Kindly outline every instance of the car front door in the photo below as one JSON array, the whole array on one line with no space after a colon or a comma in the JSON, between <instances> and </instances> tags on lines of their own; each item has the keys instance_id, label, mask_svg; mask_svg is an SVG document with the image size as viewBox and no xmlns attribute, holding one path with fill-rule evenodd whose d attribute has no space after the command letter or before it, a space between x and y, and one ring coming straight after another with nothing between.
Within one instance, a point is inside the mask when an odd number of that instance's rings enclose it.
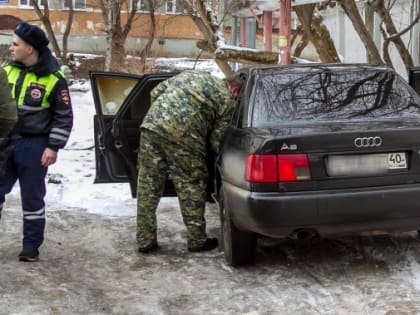
<instances>
[{"instance_id":1,"label":"car front door","mask_svg":"<svg viewBox=\"0 0 420 315\"><path fill-rule=\"evenodd\" d=\"M132 196L136 198L137 178L137 157L140 135L139 127L150 106L150 91L160 82L174 75L174 73L151 74L140 76L132 74L108 72L91 72L90 77L96 113L94 120L96 175L94 183L129 182ZM168 180L164 195L169 196L175 195L172 183Z\"/></svg>"}]
</instances>

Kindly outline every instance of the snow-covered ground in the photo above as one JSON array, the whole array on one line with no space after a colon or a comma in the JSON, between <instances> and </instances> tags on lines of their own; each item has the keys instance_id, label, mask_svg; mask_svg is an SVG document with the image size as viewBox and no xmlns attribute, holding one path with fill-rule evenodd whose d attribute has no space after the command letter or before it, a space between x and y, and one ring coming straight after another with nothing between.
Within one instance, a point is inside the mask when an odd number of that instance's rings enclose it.
<instances>
[{"instance_id":1,"label":"snow-covered ground","mask_svg":"<svg viewBox=\"0 0 420 315\"><path fill-rule=\"evenodd\" d=\"M382 315L420 314L420 244L416 232L374 237L351 237L298 242L288 240L278 241L263 239L259 241L256 266L235 269L226 265L221 250L194 254L186 251L185 231L176 198L163 198L159 206L158 212L160 252L143 256L136 252L135 232L136 218L136 202L131 196L128 184L93 184L95 174L93 122L94 109L88 81L81 85L73 84L71 93L75 116L74 127L68 146L59 152L58 162L49 169L46 203L47 219L46 241L41 250L41 260L33 264L19 263L16 257L20 249L21 225L21 212L19 202L19 190L17 186L8 197L0 228L0 314L96 314L164 314L269 315L273 314L308 315L345 315L349 314ZM218 236L220 230L216 205L209 204L207 208L208 230L210 236Z\"/></svg>"}]
</instances>

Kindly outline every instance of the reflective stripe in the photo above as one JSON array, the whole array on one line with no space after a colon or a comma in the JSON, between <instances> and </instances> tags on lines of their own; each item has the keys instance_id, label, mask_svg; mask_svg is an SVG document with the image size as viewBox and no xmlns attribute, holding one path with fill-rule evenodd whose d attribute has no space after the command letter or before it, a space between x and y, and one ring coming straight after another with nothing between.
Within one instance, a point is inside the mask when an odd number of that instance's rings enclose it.
<instances>
[{"instance_id":1,"label":"reflective stripe","mask_svg":"<svg viewBox=\"0 0 420 315\"><path fill-rule=\"evenodd\" d=\"M9 83L13 85L12 90L12 96L17 102L18 107L24 106L24 102L26 91L30 85L34 83L40 85L45 86L45 95L44 95L41 103L41 107L46 108L50 106L48 100L51 93L56 84L59 80L59 76L64 78L64 73L60 70L56 73L52 73L45 76L39 77L36 76L35 73L29 72L24 74L24 78L19 96L15 95L16 83L20 76L22 72L20 68L10 65L4 67L7 73ZM24 109L28 109L26 105Z\"/></svg>"},{"instance_id":2,"label":"reflective stripe","mask_svg":"<svg viewBox=\"0 0 420 315\"><path fill-rule=\"evenodd\" d=\"M69 136L70 134L70 132L64 129L55 127L56 128L52 128L51 131L51 132L55 133Z\"/></svg>"},{"instance_id":3,"label":"reflective stripe","mask_svg":"<svg viewBox=\"0 0 420 315\"><path fill-rule=\"evenodd\" d=\"M36 211L23 211L23 215L26 217L27 216L36 215L40 215L45 213L45 208L42 208Z\"/></svg>"},{"instance_id":4,"label":"reflective stripe","mask_svg":"<svg viewBox=\"0 0 420 315\"><path fill-rule=\"evenodd\" d=\"M45 219L45 215L39 216L35 216L35 215L33 216L26 216L25 215L24 220L32 220Z\"/></svg>"},{"instance_id":5,"label":"reflective stripe","mask_svg":"<svg viewBox=\"0 0 420 315\"><path fill-rule=\"evenodd\" d=\"M46 107L36 107L30 106L23 105L19 106L19 109L22 109L30 111L41 111L46 109Z\"/></svg>"},{"instance_id":6,"label":"reflective stripe","mask_svg":"<svg viewBox=\"0 0 420 315\"><path fill-rule=\"evenodd\" d=\"M49 137L54 139L63 140L65 141L69 138L64 136L63 136L51 133L50 133Z\"/></svg>"}]
</instances>

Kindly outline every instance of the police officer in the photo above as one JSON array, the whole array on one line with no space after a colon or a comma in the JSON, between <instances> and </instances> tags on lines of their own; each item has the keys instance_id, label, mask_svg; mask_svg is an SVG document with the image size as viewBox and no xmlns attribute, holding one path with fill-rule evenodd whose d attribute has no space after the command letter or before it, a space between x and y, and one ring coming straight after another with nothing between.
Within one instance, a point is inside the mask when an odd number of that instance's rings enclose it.
<instances>
[{"instance_id":1,"label":"police officer","mask_svg":"<svg viewBox=\"0 0 420 315\"><path fill-rule=\"evenodd\" d=\"M139 252L146 253L158 249L157 234L156 209L163 190L167 171L171 174L180 204L183 220L187 230L187 245L189 251L195 252L212 250L218 246L218 238L206 238L206 223L204 215L206 196L207 173L206 158L206 144L208 138L213 148L217 153L220 136L229 122L233 109L230 88L236 80L224 80L218 79L203 71L195 71L189 70L162 82L153 89L151 93L152 104L141 126L141 136L138 162L139 166L137 200L137 240Z\"/></svg>"},{"instance_id":2,"label":"police officer","mask_svg":"<svg viewBox=\"0 0 420 315\"><path fill-rule=\"evenodd\" d=\"M11 150L10 142L8 137L11 130L17 120L17 114L16 103L12 97L6 74L3 68L0 68L0 176L2 176L4 171L4 165ZM0 209L0 220L1 218L1 207Z\"/></svg>"},{"instance_id":3,"label":"police officer","mask_svg":"<svg viewBox=\"0 0 420 315\"><path fill-rule=\"evenodd\" d=\"M6 194L10 192L15 183L19 179L23 214L23 231L22 250L19 255L19 261L36 261L39 257L39 248L44 241L45 219L45 206L44 199L46 192L45 178L48 166L56 162L58 150L64 147L69 138L73 123L73 115L68 87L57 60L53 56L48 47L49 42L43 30L37 26L22 22L15 29L10 48L11 59L5 67L12 94L17 103L18 115L18 120L12 135L13 150L8 162L5 175L0 179L0 205L4 203Z\"/></svg>"}]
</instances>

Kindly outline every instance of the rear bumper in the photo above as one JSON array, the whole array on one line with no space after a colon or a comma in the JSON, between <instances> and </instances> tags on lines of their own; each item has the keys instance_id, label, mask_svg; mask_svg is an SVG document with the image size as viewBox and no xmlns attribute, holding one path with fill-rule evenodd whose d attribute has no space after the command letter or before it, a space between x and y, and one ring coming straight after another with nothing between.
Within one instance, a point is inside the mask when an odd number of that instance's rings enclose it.
<instances>
[{"instance_id":1,"label":"rear bumper","mask_svg":"<svg viewBox=\"0 0 420 315\"><path fill-rule=\"evenodd\" d=\"M239 229L252 232L271 237L288 237L294 232L301 229L308 229L316 231L320 236L347 234L378 231L390 232L395 231L407 231L420 229L420 184L357 189L277 193L270 193L250 192L224 182L223 185L225 193L225 202L230 211L233 222Z\"/></svg>"}]
</instances>

